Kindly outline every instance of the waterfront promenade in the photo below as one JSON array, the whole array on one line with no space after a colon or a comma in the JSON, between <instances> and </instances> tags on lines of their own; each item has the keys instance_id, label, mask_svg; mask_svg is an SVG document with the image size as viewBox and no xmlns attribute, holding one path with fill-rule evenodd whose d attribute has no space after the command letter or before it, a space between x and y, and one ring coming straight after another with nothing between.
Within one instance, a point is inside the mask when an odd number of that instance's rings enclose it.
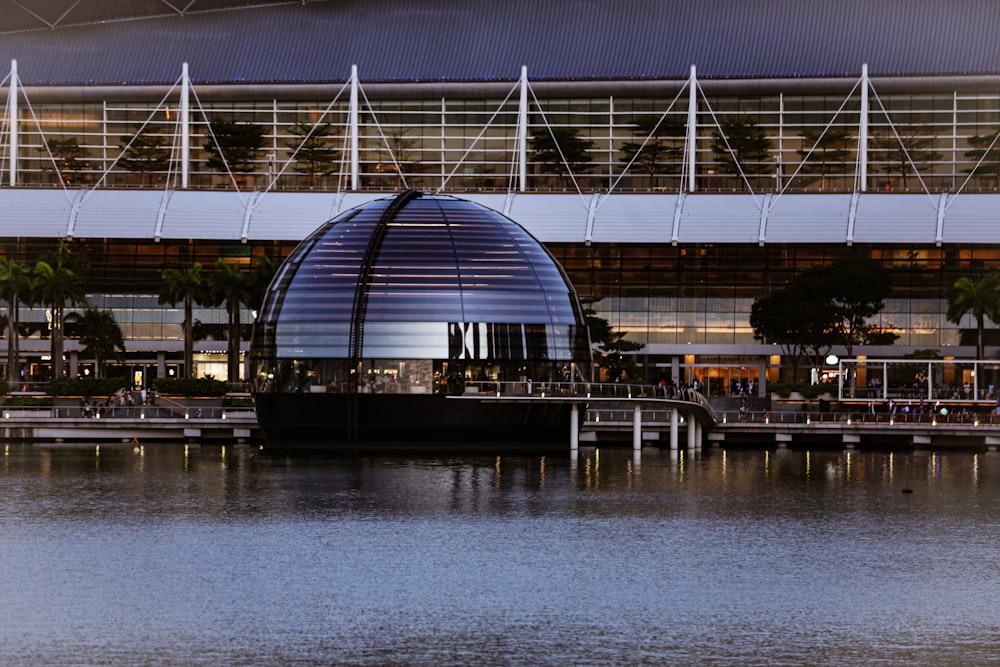
<instances>
[{"instance_id":1,"label":"waterfront promenade","mask_svg":"<svg viewBox=\"0 0 1000 667\"><path fill-rule=\"evenodd\" d=\"M865 411L863 403L851 406L851 411L809 411L807 405L787 406L775 405L775 410L736 408L733 400L709 401L695 392L671 393L659 387L587 383L514 383L488 392L478 388L448 400L465 401L523 401L570 404L577 409L566 437L567 452L583 446L654 447L695 451L704 447L890 449L969 448L995 452L1000 446L1000 418L982 409L976 412L894 415ZM0 414L0 440L48 443L212 443L260 444L264 439L252 408L193 408L142 406L85 416L79 408L62 407L4 408Z\"/></svg>"},{"instance_id":2,"label":"waterfront promenade","mask_svg":"<svg viewBox=\"0 0 1000 667\"><path fill-rule=\"evenodd\" d=\"M114 412L84 417L80 409L54 408L4 408L0 420L0 438L4 441L20 441L54 443L82 442L146 444L152 442L180 442L192 444L206 442L248 444L262 439L254 411L246 408L193 408L189 411L180 413L173 409L146 406L126 409L117 407Z\"/></svg>"}]
</instances>

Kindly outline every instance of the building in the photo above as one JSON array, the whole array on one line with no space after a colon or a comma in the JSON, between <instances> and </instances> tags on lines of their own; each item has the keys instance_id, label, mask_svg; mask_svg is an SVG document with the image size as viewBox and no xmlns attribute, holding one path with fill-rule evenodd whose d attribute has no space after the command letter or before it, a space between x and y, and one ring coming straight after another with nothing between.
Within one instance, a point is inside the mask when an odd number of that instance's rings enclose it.
<instances>
[{"instance_id":1,"label":"building","mask_svg":"<svg viewBox=\"0 0 1000 667\"><path fill-rule=\"evenodd\" d=\"M496 209L522 224L561 262L581 296L599 298L594 309L644 347L637 357L646 379L703 380L711 394L724 394L734 381L777 380L784 364L776 347L754 338L748 317L752 302L805 267L857 252L885 264L895 287L877 323L899 334L896 345L856 349L861 357L900 357L922 349L957 358L974 356L975 321L948 322L946 296L956 278L999 267L1000 55L995 48L1000 7L988 0L788 1L567 0L489 4L431 0L412 2L195 0L182 9L156 0L127 3L44 0L31 5L5 0L0 46L3 95L0 243L2 255L27 263L65 238L91 259L86 274L89 303L113 310L127 336L127 372L139 382L180 371L182 309L157 303L162 269L217 261L246 266L254 254L282 259L318 225L351 207L407 188L461 196ZM225 377L225 309L199 306L196 373ZM46 310L37 306L22 312L24 378L44 379L49 370ZM66 372L86 373L91 366L69 340Z\"/></svg>"},{"instance_id":2,"label":"building","mask_svg":"<svg viewBox=\"0 0 1000 667\"><path fill-rule=\"evenodd\" d=\"M285 261L263 300L252 347L254 374L252 387L258 420L269 441L328 443L448 441L467 449L470 441L515 444L564 441L573 417L572 405L510 400L478 400L478 396L530 395L533 383L543 386L589 378L592 355L583 308L566 275L543 246L512 221L492 210L455 197L426 195L410 190L348 210L309 235Z\"/></svg>"}]
</instances>

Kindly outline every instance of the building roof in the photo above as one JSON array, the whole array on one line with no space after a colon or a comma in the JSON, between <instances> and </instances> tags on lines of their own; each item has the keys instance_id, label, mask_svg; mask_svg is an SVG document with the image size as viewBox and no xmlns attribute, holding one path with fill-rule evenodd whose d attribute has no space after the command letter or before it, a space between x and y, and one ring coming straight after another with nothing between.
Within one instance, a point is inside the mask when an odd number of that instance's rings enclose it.
<instances>
[{"instance_id":1,"label":"building roof","mask_svg":"<svg viewBox=\"0 0 1000 667\"><path fill-rule=\"evenodd\" d=\"M700 78L763 78L857 76L866 63L872 76L923 75L988 75L1000 73L1000 49L996 49L1000 4L994 0L725 0L512 0L500 3L483 0L315 0L265 3L230 0L87 0L0 0L0 64L15 60L24 85L169 84L176 81L186 61L195 83L333 82L346 80L355 64L363 81L485 81L518 79L523 64L533 80L649 80L686 78L694 64Z\"/></svg>"},{"instance_id":2,"label":"building roof","mask_svg":"<svg viewBox=\"0 0 1000 667\"><path fill-rule=\"evenodd\" d=\"M783 244L802 243L842 244L963 245L995 244L1000 223L1000 195L973 193L931 195L886 193L753 195L747 194L512 194L462 194L463 198L508 215L543 243ZM387 196L379 193L284 192L67 190L63 196L51 189L1 188L0 193L0 238L31 236L41 238L137 239L142 240L301 241L326 221L347 210Z\"/></svg>"}]
</instances>

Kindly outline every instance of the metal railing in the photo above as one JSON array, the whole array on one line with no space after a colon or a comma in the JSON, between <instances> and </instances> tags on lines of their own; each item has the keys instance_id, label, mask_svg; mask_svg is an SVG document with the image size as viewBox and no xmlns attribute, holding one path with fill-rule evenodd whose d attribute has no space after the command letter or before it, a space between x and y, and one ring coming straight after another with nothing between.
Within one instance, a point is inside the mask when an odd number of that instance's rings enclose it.
<instances>
[{"instance_id":1,"label":"metal railing","mask_svg":"<svg viewBox=\"0 0 1000 667\"><path fill-rule=\"evenodd\" d=\"M100 405L87 408L80 406L5 406L0 409L0 418L5 419L27 418L46 419L142 420L147 419L200 420L224 420L228 419L247 420L256 418L254 409L243 407L206 407L180 406L179 412L177 405L166 405L139 406Z\"/></svg>"},{"instance_id":2,"label":"metal railing","mask_svg":"<svg viewBox=\"0 0 1000 667\"><path fill-rule=\"evenodd\" d=\"M786 411L755 410L728 410L716 412L720 424L736 424L740 423L761 425L776 424L810 424L835 423L847 425L856 424L885 425L907 424L916 425L968 425L972 426L987 425L1000 426L1000 415L990 412L973 412L969 411L910 413L860 412L856 411L846 412L841 411L819 412Z\"/></svg>"}]
</instances>

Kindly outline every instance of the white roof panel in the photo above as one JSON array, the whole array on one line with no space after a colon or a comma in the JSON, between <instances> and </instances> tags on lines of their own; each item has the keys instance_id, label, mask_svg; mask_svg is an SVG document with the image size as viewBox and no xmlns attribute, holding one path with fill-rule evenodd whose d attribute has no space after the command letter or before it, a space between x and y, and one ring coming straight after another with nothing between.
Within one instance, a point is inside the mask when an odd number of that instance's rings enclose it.
<instances>
[{"instance_id":1,"label":"white roof panel","mask_svg":"<svg viewBox=\"0 0 1000 667\"><path fill-rule=\"evenodd\" d=\"M761 212L759 207L763 202L763 196L706 194L685 196L677 239L678 243L758 243L759 237ZM645 195L652 197L663 197L666 195Z\"/></svg>"},{"instance_id":2,"label":"white roof panel","mask_svg":"<svg viewBox=\"0 0 1000 667\"><path fill-rule=\"evenodd\" d=\"M585 241L590 201L590 197L577 194L518 194L513 200L509 216L516 221L541 242L581 242Z\"/></svg>"},{"instance_id":3,"label":"white roof panel","mask_svg":"<svg viewBox=\"0 0 1000 667\"><path fill-rule=\"evenodd\" d=\"M20 237L24 236L61 238L65 236L72 213L74 199L79 195L79 191L65 191L61 189L14 189L2 188L0 192L0 234L6 237Z\"/></svg>"},{"instance_id":4,"label":"white roof panel","mask_svg":"<svg viewBox=\"0 0 1000 667\"><path fill-rule=\"evenodd\" d=\"M950 197L947 204L942 236L942 243L1000 243L1000 196L964 195Z\"/></svg>"},{"instance_id":5,"label":"white roof panel","mask_svg":"<svg viewBox=\"0 0 1000 667\"><path fill-rule=\"evenodd\" d=\"M859 199L855 220L853 241L857 243L935 243L937 229L937 197L925 194L862 194Z\"/></svg>"},{"instance_id":6,"label":"white roof panel","mask_svg":"<svg viewBox=\"0 0 1000 667\"><path fill-rule=\"evenodd\" d=\"M253 197L253 193L198 191L175 191L171 197L164 217L160 238L187 239L241 240L241 236L247 204Z\"/></svg>"},{"instance_id":7,"label":"white roof panel","mask_svg":"<svg viewBox=\"0 0 1000 667\"><path fill-rule=\"evenodd\" d=\"M784 194L770 199L770 210L767 217L764 238L765 242L798 243L846 243L852 194Z\"/></svg>"},{"instance_id":8,"label":"white roof panel","mask_svg":"<svg viewBox=\"0 0 1000 667\"><path fill-rule=\"evenodd\" d=\"M624 243L657 241L663 243L670 243L672 235L674 214L678 197L676 194L652 196L629 194L621 194L603 197L598 206L594 221L591 240L596 243L611 242L619 242Z\"/></svg>"},{"instance_id":9,"label":"white roof panel","mask_svg":"<svg viewBox=\"0 0 1000 667\"><path fill-rule=\"evenodd\" d=\"M71 231L74 238L148 238L154 235L158 216L164 197L169 195L164 191L145 190L137 191L92 190L82 193L82 199Z\"/></svg>"}]
</instances>

